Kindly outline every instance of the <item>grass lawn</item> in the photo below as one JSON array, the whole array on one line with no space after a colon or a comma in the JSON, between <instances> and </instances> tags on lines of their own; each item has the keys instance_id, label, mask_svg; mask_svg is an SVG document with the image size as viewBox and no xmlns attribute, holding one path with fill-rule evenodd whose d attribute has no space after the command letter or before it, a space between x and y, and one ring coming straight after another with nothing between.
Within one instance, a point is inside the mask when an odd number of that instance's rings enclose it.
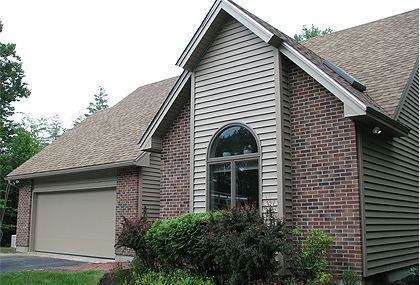
<instances>
[{"instance_id":1,"label":"grass lawn","mask_svg":"<svg viewBox=\"0 0 420 285\"><path fill-rule=\"evenodd\" d=\"M58 285L79 285L83 284L88 285L97 285L104 274L104 271L81 271L77 272L8 272L0 274L0 285L41 285L45 284Z\"/></svg>"},{"instance_id":2,"label":"grass lawn","mask_svg":"<svg viewBox=\"0 0 420 285\"><path fill-rule=\"evenodd\" d=\"M15 248L7 247L0 247L0 253L14 253L16 252Z\"/></svg>"}]
</instances>

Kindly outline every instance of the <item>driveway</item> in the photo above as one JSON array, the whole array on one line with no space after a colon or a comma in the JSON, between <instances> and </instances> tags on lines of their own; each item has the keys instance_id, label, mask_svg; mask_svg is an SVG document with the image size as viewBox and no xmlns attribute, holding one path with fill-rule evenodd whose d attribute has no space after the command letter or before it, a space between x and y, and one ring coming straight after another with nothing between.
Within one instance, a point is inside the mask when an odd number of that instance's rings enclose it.
<instances>
[{"instance_id":1,"label":"driveway","mask_svg":"<svg viewBox=\"0 0 420 285\"><path fill-rule=\"evenodd\" d=\"M0 254L0 273L6 272L19 271L37 270L56 267L65 267L69 266L86 264L86 262L70 260L61 259L48 257L37 256L22 254Z\"/></svg>"}]
</instances>

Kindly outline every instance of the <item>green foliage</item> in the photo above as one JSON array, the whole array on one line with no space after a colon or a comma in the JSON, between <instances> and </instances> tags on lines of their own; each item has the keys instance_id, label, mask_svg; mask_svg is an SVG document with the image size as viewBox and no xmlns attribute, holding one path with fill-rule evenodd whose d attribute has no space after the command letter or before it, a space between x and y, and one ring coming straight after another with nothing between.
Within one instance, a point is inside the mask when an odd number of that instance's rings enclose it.
<instances>
[{"instance_id":1,"label":"green foliage","mask_svg":"<svg viewBox=\"0 0 420 285\"><path fill-rule=\"evenodd\" d=\"M135 280L135 285L213 285L214 283L208 278L203 278L192 274L187 271L178 269L177 270L166 272L158 272L152 271L142 276L138 276Z\"/></svg>"},{"instance_id":2,"label":"green foliage","mask_svg":"<svg viewBox=\"0 0 420 285\"><path fill-rule=\"evenodd\" d=\"M152 227L152 222L148 220L146 212L148 211L144 208L143 215L139 219L133 221L129 220L124 217L123 228L121 233L115 246L117 248L125 247L130 248L134 250L136 254L136 268L139 272L137 273L142 273L152 269L158 269L158 265L156 261L157 256L150 246L146 242L145 238L147 231Z\"/></svg>"},{"instance_id":3,"label":"green foliage","mask_svg":"<svg viewBox=\"0 0 420 285\"><path fill-rule=\"evenodd\" d=\"M274 214L270 208L262 218L257 209L247 207L212 213L194 214L188 214L164 221L158 220L149 228L150 224L145 224L145 220L134 223L125 222L123 232L119 239L117 246L125 246L135 250L138 259L136 267L137 273L140 277L147 271L184 269L201 276L214 277L214 281L218 284L235 285L253 284L258 280L267 280L278 268L277 254L286 252L287 239L283 229L283 224Z\"/></svg>"},{"instance_id":4,"label":"green foliage","mask_svg":"<svg viewBox=\"0 0 420 285\"><path fill-rule=\"evenodd\" d=\"M283 229L283 225L270 208L262 218L257 209L249 207L242 207L223 211L221 216L217 219L211 221L207 228L205 237L201 244L206 253L202 258L204 264L207 264L207 272L202 272L215 276L215 281L219 284L228 284L232 285L241 284L253 284L258 280L267 280L278 268L279 264L276 258L279 253L284 253L286 248L286 236Z\"/></svg>"},{"instance_id":5,"label":"green foliage","mask_svg":"<svg viewBox=\"0 0 420 285\"><path fill-rule=\"evenodd\" d=\"M349 269L343 272L342 278L341 280L343 285L356 285L361 284L362 278L355 272Z\"/></svg>"},{"instance_id":6,"label":"green foliage","mask_svg":"<svg viewBox=\"0 0 420 285\"><path fill-rule=\"evenodd\" d=\"M291 269L292 274L299 280L312 280L317 278L328 269L329 263L327 258L329 249L332 243L332 238L328 236L320 229L313 229L308 232L302 237L300 229L296 228L292 233L298 238L297 251L294 255L293 253L291 260L292 264Z\"/></svg>"},{"instance_id":7,"label":"green foliage","mask_svg":"<svg viewBox=\"0 0 420 285\"><path fill-rule=\"evenodd\" d=\"M205 252L201 242L203 240L205 233L203 230L203 226L220 214L206 213L200 214L188 214L182 215L174 219L163 220L157 220L146 234L145 240L150 247L157 255L159 264L169 269L178 268L186 268L199 271L202 263L201 259Z\"/></svg>"},{"instance_id":8,"label":"green foliage","mask_svg":"<svg viewBox=\"0 0 420 285\"><path fill-rule=\"evenodd\" d=\"M410 275L415 276L419 276L419 267L418 265L416 266L410 267L409 270Z\"/></svg>"},{"instance_id":9,"label":"green foliage","mask_svg":"<svg viewBox=\"0 0 420 285\"><path fill-rule=\"evenodd\" d=\"M0 274L0 284L5 285L26 285L30 284L45 285L49 284L72 285L97 285L99 281L103 275L103 271L91 271L69 272L47 272L25 271L20 272L6 272Z\"/></svg>"},{"instance_id":10,"label":"green foliage","mask_svg":"<svg viewBox=\"0 0 420 285\"><path fill-rule=\"evenodd\" d=\"M22 98L26 98L31 94L27 84L24 80L25 75L22 66L21 58L16 54L16 45L11 43L4 43L0 42L0 137L3 141L8 134L7 130L11 123L9 119L14 113L14 108L13 103L18 101Z\"/></svg>"},{"instance_id":11,"label":"green foliage","mask_svg":"<svg viewBox=\"0 0 420 285\"><path fill-rule=\"evenodd\" d=\"M317 36L329 34L333 32L333 30L329 27L323 30L320 29L312 24L310 28L309 28L305 25L304 24L301 33L302 34L296 34L294 35L294 39L299 42L302 41L306 40L310 38L317 37Z\"/></svg>"},{"instance_id":12,"label":"green foliage","mask_svg":"<svg viewBox=\"0 0 420 285\"><path fill-rule=\"evenodd\" d=\"M109 274L113 284L116 285L127 285L132 284L132 276L131 272L127 269L123 267L121 263L116 263L116 264L113 268Z\"/></svg>"},{"instance_id":13,"label":"green foliage","mask_svg":"<svg viewBox=\"0 0 420 285\"><path fill-rule=\"evenodd\" d=\"M94 99L93 102L90 102L87 108L87 112L83 115L79 115L73 122L74 126L75 126L81 122L89 116L97 111L101 110L106 109L109 107L108 102L108 95L105 89L101 86L99 86L97 91L94 95Z\"/></svg>"},{"instance_id":14,"label":"green foliage","mask_svg":"<svg viewBox=\"0 0 420 285\"><path fill-rule=\"evenodd\" d=\"M18 199L18 193L16 189L19 185L16 182L9 192L8 201L4 200L7 183L3 178L14 169L40 151L44 146L34 135L20 126L16 125L10 130L13 133L0 150L0 209L4 209L5 213L3 222L0 229L3 231L2 245L8 245L10 241L10 236L14 234L16 222Z\"/></svg>"}]
</instances>

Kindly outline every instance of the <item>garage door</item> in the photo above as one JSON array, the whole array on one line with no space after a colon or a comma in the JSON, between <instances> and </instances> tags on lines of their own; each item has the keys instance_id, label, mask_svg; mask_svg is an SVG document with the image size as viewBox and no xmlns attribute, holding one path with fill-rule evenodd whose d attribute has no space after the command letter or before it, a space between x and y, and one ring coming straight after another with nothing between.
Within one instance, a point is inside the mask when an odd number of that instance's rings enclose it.
<instances>
[{"instance_id":1,"label":"garage door","mask_svg":"<svg viewBox=\"0 0 420 285\"><path fill-rule=\"evenodd\" d=\"M98 257L114 258L115 230L115 189L108 189L106 190L74 191L65 192L41 193L36 194L34 246L35 251Z\"/></svg>"}]
</instances>

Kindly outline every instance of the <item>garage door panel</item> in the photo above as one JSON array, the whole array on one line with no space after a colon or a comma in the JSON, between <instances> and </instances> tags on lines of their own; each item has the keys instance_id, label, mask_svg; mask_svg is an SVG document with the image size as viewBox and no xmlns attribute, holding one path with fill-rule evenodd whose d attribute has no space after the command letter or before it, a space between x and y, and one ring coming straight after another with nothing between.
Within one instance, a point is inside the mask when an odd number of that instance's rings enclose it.
<instances>
[{"instance_id":1,"label":"garage door panel","mask_svg":"<svg viewBox=\"0 0 420 285\"><path fill-rule=\"evenodd\" d=\"M115 218L115 189L108 189L106 190L78 191L66 192L42 193L36 195L36 204L34 246L35 251L39 251L100 257L114 258Z\"/></svg>"}]
</instances>

